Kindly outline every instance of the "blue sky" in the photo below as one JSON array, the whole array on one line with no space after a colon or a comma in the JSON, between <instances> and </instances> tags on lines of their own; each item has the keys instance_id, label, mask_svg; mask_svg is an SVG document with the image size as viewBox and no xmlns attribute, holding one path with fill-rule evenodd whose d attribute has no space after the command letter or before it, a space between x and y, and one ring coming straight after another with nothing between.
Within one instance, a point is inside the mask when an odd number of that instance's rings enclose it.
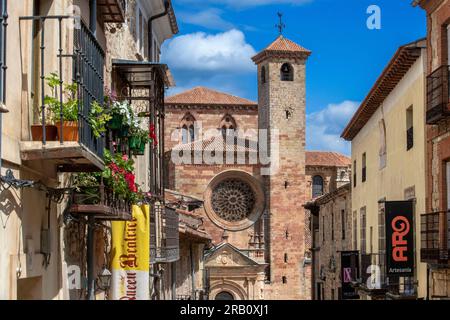
<instances>
[{"instance_id":1,"label":"blue sky","mask_svg":"<svg viewBox=\"0 0 450 320\"><path fill-rule=\"evenodd\" d=\"M313 51L307 65L307 150L332 150L349 154L349 145L339 138L340 133L399 46L426 36L426 19L423 10L411 6L411 0L348 0L344 1L328 0L174 0L173 2L181 33L164 44L162 52L163 61L169 64L177 85L169 94L176 93L197 86L205 86L257 101L256 68L249 58L273 41L278 35L275 25L278 21L276 12L283 12L286 26L284 33L286 37ZM365 24L369 16L366 11L370 5L377 5L381 10L381 30L369 30Z\"/></svg>"}]
</instances>

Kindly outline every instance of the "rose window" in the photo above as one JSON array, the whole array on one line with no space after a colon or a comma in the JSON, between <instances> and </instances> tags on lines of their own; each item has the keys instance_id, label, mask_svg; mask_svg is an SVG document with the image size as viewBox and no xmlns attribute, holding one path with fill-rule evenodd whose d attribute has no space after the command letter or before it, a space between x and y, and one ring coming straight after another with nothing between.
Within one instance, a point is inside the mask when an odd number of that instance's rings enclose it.
<instances>
[{"instance_id":1,"label":"rose window","mask_svg":"<svg viewBox=\"0 0 450 320\"><path fill-rule=\"evenodd\" d=\"M253 190L250 185L243 181L238 179L230 179L219 182L212 192L211 203L213 210L221 219L232 222L237 222L246 219L252 212L255 206L255 195Z\"/></svg>"}]
</instances>

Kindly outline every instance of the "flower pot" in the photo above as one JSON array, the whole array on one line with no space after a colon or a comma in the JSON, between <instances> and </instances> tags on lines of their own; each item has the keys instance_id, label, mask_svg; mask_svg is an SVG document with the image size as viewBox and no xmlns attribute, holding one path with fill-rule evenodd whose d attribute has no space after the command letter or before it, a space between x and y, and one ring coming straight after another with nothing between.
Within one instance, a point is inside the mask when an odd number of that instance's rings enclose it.
<instances>
[{"instance_id":1,"label":"flower pot","mask_svg":"<svg viewBox=\"0 0 450 320\"><path fill-rule=\"evenodd\" d=\"M122 138L125 137L127 137L129 133L129 126L121 126L121 127L118 132L118 136Z\"/></svg>"},{"instance_id":2,"label":"flower pot","mask_svg":"<svg viewBox=\"0 0 450 320\"><path fill-rule=\"evenodd\" d=\"M140 137L132 136L129 139L129 146L130 150L135 150L139 148L141 143L141 141Z\"/></svg>"},{"instance_id":3,"label":"flower pot","mask_svg":"<svg viewBox=\"0 0 450 320\"><path fill-rule=\"evenodd\" d=\"M61 125L62 124L58 123L55 124L57 128L58 132L58 136L61 137L61 133L64 141L78 141L78 122L74 121L64 121L63 124L62 133L61 131Z\"/></svg>"},{"instance_id":4,"label":"flower pot","mask_svg":"<svg viewBox=\"0 0 450 320\"><path fill-rule=\"evenodd\" d=\"M134 149L133 153L135 154L133 155L144 155L145 153L145 148L146 144L142 142L141 142L137 149Z\"/></svg>"},{"instance_id":5,"label":"flower pot","mask_svg":"<svg viewBox=\"0 0 450 320\"><path fill-rule=\"evenodd\" d=\"M113 130L118 130L122 127L122 123L123 119L121 115L115 114L114 114L111 119L108 123L108 128L112 129Z\"/></svg>"},{"instance_id":6,"label":"flower pot","mask_svg":"<svg viewBox=\"0 0 450 320\"><path fill-rule=\"evenodd\" d=\"M58 131L56 126L54 125L45 125L46 131L46 141L57 141L58 139ZM40 125L32 125L31 127L32 141L43 141L43 129L42 125L38 124Z\"/></svg>"}]
</instances>

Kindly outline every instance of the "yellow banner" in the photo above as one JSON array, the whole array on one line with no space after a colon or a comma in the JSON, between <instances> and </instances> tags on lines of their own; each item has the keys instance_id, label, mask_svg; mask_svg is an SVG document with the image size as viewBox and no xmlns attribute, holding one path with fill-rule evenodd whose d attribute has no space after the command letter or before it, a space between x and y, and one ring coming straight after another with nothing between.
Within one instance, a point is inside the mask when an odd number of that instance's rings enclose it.
<instances>
[{"instance_id":1,"label":"yellow banner","mask_svg":"<svg viewBox=\"0 0 450 320\"><path fill-rule=\"evenodd\" d=\"M132 207L132 221L118 221L112 222L112 260L111 264L112 272L111 294L110 296L112 300L149 300L149 279L150 257L149 249L150 235L150 208L147 204L141 207L137 206Z\"/></svg>"}]
</instances>

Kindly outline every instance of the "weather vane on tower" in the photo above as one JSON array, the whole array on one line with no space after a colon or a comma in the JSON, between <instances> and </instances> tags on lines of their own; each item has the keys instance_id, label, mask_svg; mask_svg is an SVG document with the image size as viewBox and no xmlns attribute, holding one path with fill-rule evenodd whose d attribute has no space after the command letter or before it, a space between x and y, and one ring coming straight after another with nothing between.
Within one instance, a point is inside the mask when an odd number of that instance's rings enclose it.
<instances>
[{"instance_id":1,"label":"weather vane on tower","mask_svg":"<svg viewBox=\"0 0 450 320\"><path fill-rule=\"evenodd\" d=\"M279 18L279 23L274 26L278 29L280 35L284 34L283 33L283 31L286 27L287 26L283 23L282 16L283 18L283 13L279 12L277 14Z\"/></svg>"}]
</instances>

